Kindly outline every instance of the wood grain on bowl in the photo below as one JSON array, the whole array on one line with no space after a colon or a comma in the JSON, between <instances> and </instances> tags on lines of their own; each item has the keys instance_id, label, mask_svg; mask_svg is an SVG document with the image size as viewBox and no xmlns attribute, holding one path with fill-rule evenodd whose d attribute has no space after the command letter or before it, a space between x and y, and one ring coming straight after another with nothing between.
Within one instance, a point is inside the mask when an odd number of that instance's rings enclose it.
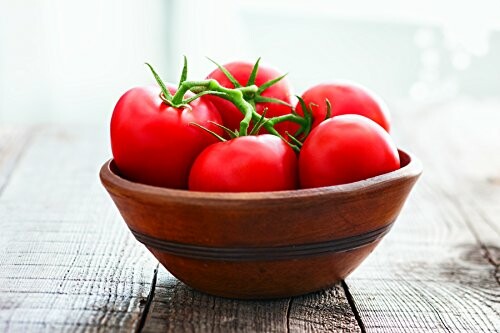
<instances>
[{"instance_id":1,"label":"wood grain on bowl","mask_svg":"<svg viewBox=\"0 0 500 333\"><path fill-rule=\"evenodd\" d=\"M128 226L139 240L145 244L164 266L185 283L199 289L216 295L245 298L263 298L296 295L324 288L347 276L369 254L397 217L411 189L421 173L420 163L408 153L400 151L402 166L399 170L359 182L336 186L290 191L247 193L213 193L176 190L149 186L128 181L120 176L112 160L104 164L100 174L102 182L113 199Z\"/></svg>"}]
</instances>

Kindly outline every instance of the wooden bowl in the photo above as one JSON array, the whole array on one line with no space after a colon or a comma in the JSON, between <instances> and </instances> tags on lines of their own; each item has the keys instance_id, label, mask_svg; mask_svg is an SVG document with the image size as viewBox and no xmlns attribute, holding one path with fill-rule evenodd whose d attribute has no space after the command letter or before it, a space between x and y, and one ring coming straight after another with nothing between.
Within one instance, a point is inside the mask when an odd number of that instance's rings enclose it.
<instances>
[{"instance_id":1,"label":"wooden bowl","mask_svg":"<svg viewBox=\"0 0 500 333\"><path fill-rule=\"evenodd\" d=\"M294 296L326 288L345 278L364 260L391 228L412 188L422 171L420 163L411 155L400 150L401 168L396 171L358 182L336 186L288 191L248 193L213 193L161 188L128 181L120 176L112 160L105 163L100 170L101 181L111 196L131 231L175 277L194 288L215 295L234 298L256 299Z\"/></svg>"}]
</instances>

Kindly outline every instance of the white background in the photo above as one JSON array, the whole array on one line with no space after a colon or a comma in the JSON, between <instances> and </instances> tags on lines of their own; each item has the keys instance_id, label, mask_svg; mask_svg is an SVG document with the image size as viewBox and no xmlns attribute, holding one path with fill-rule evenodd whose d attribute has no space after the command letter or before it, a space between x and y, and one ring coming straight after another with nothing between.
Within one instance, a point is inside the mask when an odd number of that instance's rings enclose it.
<instances>
[{"instance_id":1,"label":"white background","mask_svg":"<svg viewBox=\"0 0 500 333\"><path fill-rule=\"evenodd\" d=\"M172 1L93 0L83 1L43 0L0 0L0 124L45 122L50 123L107 123L118 97L128 88L154 82L143 62L152 62L167 81L175 81L179 74L183 55L187 55L190 62L190 78L201 79L214 68L205 56L224 62L239 59L254 61L259 55L266 62L288 73L297 94L316 83L337 79L346 79L364 84L390 101L406 99L419 103L434 103L464 96L479 99L500 99L500 3L492 0L462 1L439 1L423 0L411 3L392 0L370 1L311 0L307 1L233 1L229 0L209 1L198 0Z\"/></svg>"}]
</instances>

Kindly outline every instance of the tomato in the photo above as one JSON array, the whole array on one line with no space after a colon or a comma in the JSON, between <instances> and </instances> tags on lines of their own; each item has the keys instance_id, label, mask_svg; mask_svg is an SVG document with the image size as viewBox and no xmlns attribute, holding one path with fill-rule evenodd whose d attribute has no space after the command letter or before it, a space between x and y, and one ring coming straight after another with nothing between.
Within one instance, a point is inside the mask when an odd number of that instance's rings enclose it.
<instances>
[{"instance_id":1,"label":"tomato","mask_svg":"<svg viewBox=\"0 0 500 333\"><path fill-rule=\"evenodd\" d=\"M328 99L331 104L331 117L344 114L357 114L368 118L374 121L384 128L388 133L390 129L390 116L388 108L381 98L361 86L350 83L342 83L325 83L314 86L303 93L302 98L307 106L311 106L312 113L314 117L313 128L319 125L325 118L327 114L327 108L325 100ZM297 113L303 114L302 106L298 103L296 107Z\"/></svg>"},{"instance_id":2,"label":"tomato","mask_svg":"<svg viewBox=\"0 0 500 333\"><path fill-rule=\"evenodd\" d=\"M239 129L240 123L243 118L243 114L230 102L219 97L211 95L202 97L210 100L214 104L221 114L225 126L232 130ZM251 63L238 61L223 65L242 86L246 86L252 71L254 65ZM283 77L280 81L264 90L260 95L264 97L279 99L289 104L291 103L290 97L291 93L287 79ZM292 107L285 105L276 103L260 102L256 104L256 111L261 115L266 108L266 117L270 118L287 114L292 113ZM260 65L255 80L255 85L260 87L263 84L282 75L273 68ZM220 83L223 87L230 88L234 88L234 85L220 69L216 69L207 76L207 79L214 79ZM293 134L300 128L295 123L286 121L278 124L274 127L280 134L286 137L286 132Z\"/></svg>"},{"instance_id":3,"label":"tomato","mask_svg":"<svg viewBox=\"0 0 500 333\"><path fill-rule=\"evenodd\" d=\"M379 125L367 118L357 115L341 115L324 121L311 131L304 143L299 156L299 176L301 188L308 188L335 185L358 181L396 170L400 167L398 151L389 134Z\"/></svg>"},{"instance_id":4,"label":"tomato","mask_svg":"<svg viewBox=\"0 0 500 333\"><path fill-rule=\"evenodd\" d=\"M113 156L117 167L124 177L130 180L146 184L181 189L187 188L190 167L197 156L205 147L217 141L213 136L198 128L189 124L195 122L221 135L221 129L209 122L221 123L220 115L210 102L197 99L190 103L189 107L178 109L165 104L159 96L161 88L153 87L136 87L126 92L119 100L115 106L111 121L111 143ZM175 88L168 87L173 95Z\"/></svg>"},{"instance_id":5,"label":"tomato","mask_svg":"<svg viewBox=\"0 0 500 333\"><path fill-rule=\"evenodd\" d=\"M222 192L247 192L293 190L297 188L298 181L297 166L297 156L290 146L277 136L266 134L254 136L243 136L227 141L217 143L208 147L198 156L193 165L189 178L189 189L197 191Z\"/></svg>"}]
</instances>

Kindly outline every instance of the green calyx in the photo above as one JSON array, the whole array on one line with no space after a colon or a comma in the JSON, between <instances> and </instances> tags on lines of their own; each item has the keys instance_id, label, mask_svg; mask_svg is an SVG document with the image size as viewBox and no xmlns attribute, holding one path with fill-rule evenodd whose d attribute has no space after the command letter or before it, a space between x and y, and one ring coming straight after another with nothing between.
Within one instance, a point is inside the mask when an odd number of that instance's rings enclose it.
<instances>
[{"instance_id":1,"label":"green calyx","mask_svg":"<svg viewBox=\"0 0 500 333\"><path fill-rule=\"evenodd\" d=\"M160 98L168 105L177 108L181 108L190 107L189 103L204 95L209 94L215 95L220 94L216 91L207 91L205 88L195 95L191 97L184 99L184 97L188 90L187 86L191 86L195 87L199 84L203 84L204 82L187 81L188 70L187 59L184 55L184 63L183 68L177 89L177 91L173 96L170 92L163 81L154 69L149 63L146 63L153 75L161 90Z\"/></svg>"},{"instance_id":2,"label":"green calyx","mask_svg":"<svg viewBox=\"0 0 500 333\"><path fill-rule=\"evenodd\" d=\"M227 69L212 60L233 84L235 88L227 88L220 85L217 81L212 79L200 81L187 81L188 68L186 56L184 58L184 64L180 80L176 92L172 95L162 80L150 64L146 63L161 89L160 97L166 104L175 108L190 108L190 103L202 96L207 95L216 95L233 103L244 116L238 131L232 131L218 124L216 125L221 127L228 133L231 138L248 135L254 135L258 133L261 128L265 128L268 133L278 136L287 142L294 150L299 151L302 142L310 131L312 122L312 118L311 114L307 108L303 107L304 112L304 116L298 115L290 104L280 100L261 96L261 93L271 86L275 84L285 77L285 75L279 77L271 80L258 87L254 84L258 72L260 57L256 62L253 68L246 86L242 86L232 75ZM272 118L265 118L265 112L261 115L256 111L255 104L264 102L283 104L289 106L292 110L290 114ZM274 125L284 121L290 121L300 124L300 129L293 136L287 133L291 141L286 140L275 130ZM189 90L196 95L186 98L185 96ZM252 122L254 125L250 133L247 132ZM207 130L198 124L192 124ZM221 140L225 140L219 136L217 136Z\"/></svg>"},{"instance_id":3,"label":"green calyx","mask_svg":"<svg viewBox=\"0 0 500 333\"><path fill-rule=\"evenodd\" d=\"M283 101L279 99L267 97L261 95L265 90L281 81L287 74L281 76L270 80L266 82L259 87L255 93L245 93L244 97L248 100L254 101L256 103L265 103L263 102L281 104L292 108L292 105ZM215 61L209 58L208 59L218 67L221 71L234 86L236 88L249 87L255 85L255 82L258 72L261 58L259 57L255 63L252 69L251 73L247 82L245 86L242 86L227 69Z\"/></svg>"},{"instance_id":4,"label":"green calyx","mask_svg":"<svg viewBox=\"0 0 500 333\"><path fill-rule=\"evenodd\" d=\"M195 126L205 131L213 136L220 141L223 142L227 141L226 139L222 137L218 134L211 130L195 122L190 122L189 124L193 126ZM222 128L225 130L230 130L223 126L219 124L212 121L209 122L214 125Z\"/></svg>"}]
</instances>

